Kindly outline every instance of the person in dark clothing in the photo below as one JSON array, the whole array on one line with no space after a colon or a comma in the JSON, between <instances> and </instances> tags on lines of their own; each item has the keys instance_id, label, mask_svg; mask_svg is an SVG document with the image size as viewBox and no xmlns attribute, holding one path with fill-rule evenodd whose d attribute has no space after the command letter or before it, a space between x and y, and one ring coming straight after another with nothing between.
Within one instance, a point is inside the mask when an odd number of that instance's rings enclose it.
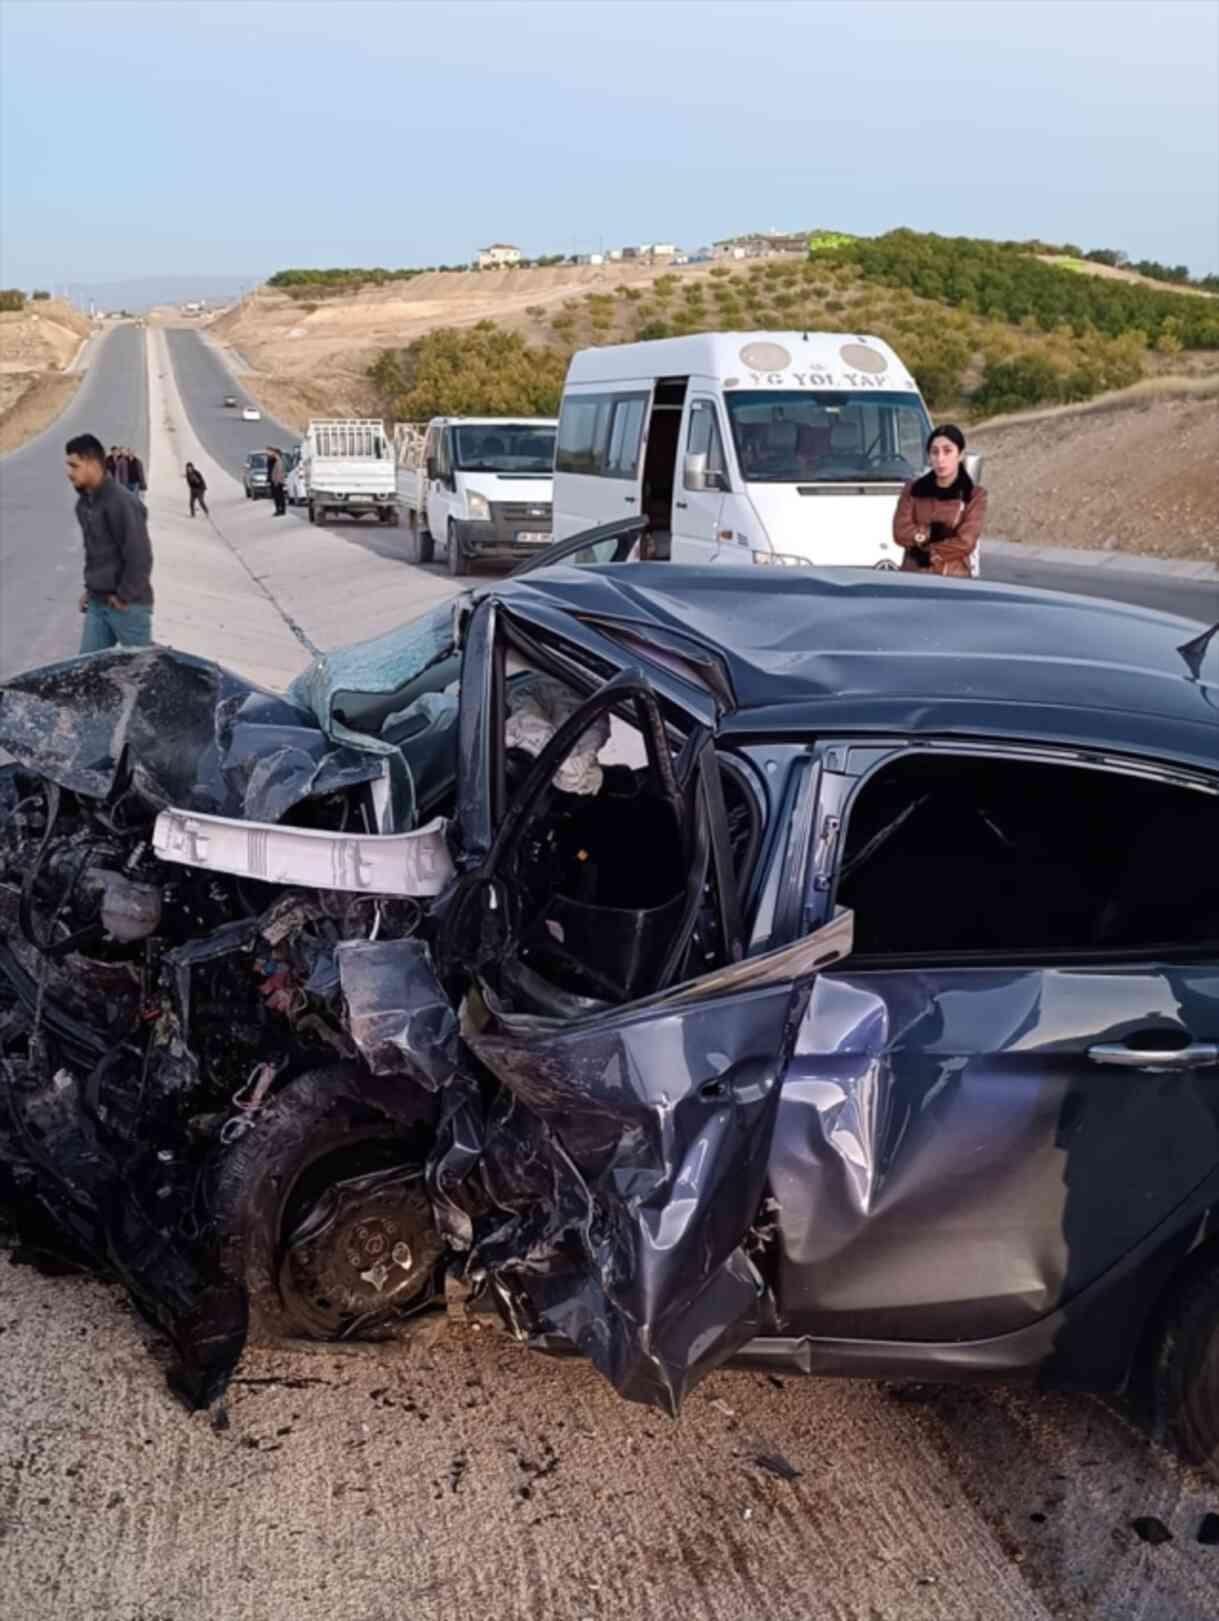
<instances>
[{"instance_id":1,"label":"person in dark clothing","mask_svg":"<svg viewBox=\"0 0 1219 1621\"><path fill-rule=\"evenodd\" d=\"M111 477L115 476L116 466L116 459L118 452L118 446L112 445L108 454L105 459L105 467L107 472Z\"/></svg>"},{"instance_id":2,"label":"person in dark clothing","mask_svg":"<svg viewBox=\"0 0 1219 1621\"><path fill-rule=\"evenodd\" d=\"M965 436L956 424L944 424L933 429L926 444L931 471L906 485L899 498L893 520L893 540L906 551L901 567L906 571L926 571L939 576L969 578L973 575L973 562L986 517L987 491L974 483L962 464Z\"/></svg>"},{"instance_id":3,"label":"person in dark clothing","mask_svg":"<svg viewBox=\"0 0 1219 1621\"><path fill-rule=\"evenodd\" d=\"M124 447L116 447L114 454L114 464L112 472L112 476L120 487L126 490L129 478L129 460L127 452Z\"/></svg>"},{"instance_id":4,"label":"person in dark clothing","mask_svg":"<svg viewBox=\"0 0 1219 1621\"><path fill-rule=\"evenodd\" d=\"M143 499L147 489L143 463L134 450L129 448L127 452L128 460L128 481L127 486L130 493L143 503Z\"/></svg>"},{"instance_id":5,"label":"person in dark clothing","mask_svg":"<svg viewBox=\"0 0 1219 1621\"><path fill-rule=\"evenodd\" d=\"M274 503L274 516L286 515L286 477L282 455L276 447L267 446L268 462L268 480Z\"/></svg>"},{"instance_id":6,"label":"person in dark clothing","mask_svg":"<svg viewBox=\"0 0 1219 1621\"><path fill-rule=\"evenodd\" d=\"M151 583L152 555L144 507L106 471L104 447L95 436L88 434L71 438L65 446L67 477L77 492L76 514L84 542L84 591L80 599L80 611L85 615L80 651L85 654L117 645L142 646L151 643L153 596Z\"/></svg>"},{"instance_id":7,"label":"person in dark clothing","mask_svg":"<svg viewBox=\"0 0 1219 1621\"><path fill-rule=\"evenodd\" d=\"M185 470L185 476L189 492L190 511L189 515L193 518L195 514L197 504L204 514L210 516L205 498L206 483L202 474L195 468L193 463L187 462Z\"/></svg>"}]
</instances>

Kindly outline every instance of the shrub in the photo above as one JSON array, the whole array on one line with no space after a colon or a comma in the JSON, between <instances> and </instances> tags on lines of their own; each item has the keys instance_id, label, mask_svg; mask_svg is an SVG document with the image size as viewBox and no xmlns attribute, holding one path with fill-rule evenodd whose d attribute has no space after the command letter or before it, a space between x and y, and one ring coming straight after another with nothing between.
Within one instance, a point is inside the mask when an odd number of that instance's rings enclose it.
<instances>
[{"instance_id":1,"label":"shrub","mask_svg":"<svg viewBox=\"0 0 1219 1621\"><path fill-rule=\"evenodd\" d=\"M670 324L663 320L652 320L641 325L637 332L636 336L639 341L651 341L666 338L673 335L673 330Z\"/></svg>"},{"instance_id":2,"label":"shrub","mask_svg":"<svg viewBox=\"0 0 1219 1621\"><path fill-rule=\"evenodd\" d=\"M42 289L35 289L31 295L32 301L46 301L50 299L51 295L49 291Z\"/></svg>"},{"instance_id":3,"label":"shrub","mask_svg":"<svg viewBox=\"0 0 1219 1621\"><path fill-rule=\"evenodd\" d=\"M382 351L367 373L379 395L384 413L397 419L417 421L444 414L491 415L552 415L557 411L569 356L564 349L531 347L519 333L509 332L486 320L466 329L444 328L433 330L404 349Z\"/></svg>"},{"instance_id":4,"label":"shrub","mask_svg":"<svg viewBox=\"0 0 1219 1621\"><path fill-rule=\"evenodd\" d=\"M24 293L18 289L5 289L0 291L0 311L8 312L24 310L26 301Z\"/></svg>"}]
</instances>

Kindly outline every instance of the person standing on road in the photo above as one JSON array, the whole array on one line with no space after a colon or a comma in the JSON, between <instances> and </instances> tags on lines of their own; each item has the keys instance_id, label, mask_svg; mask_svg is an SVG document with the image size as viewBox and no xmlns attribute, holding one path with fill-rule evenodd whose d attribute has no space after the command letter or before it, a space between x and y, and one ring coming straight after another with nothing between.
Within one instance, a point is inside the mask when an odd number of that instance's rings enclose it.
<instances>
[{"instance_id":1,"label":"person standing on road","mask_svg":"<svg viewBox=\"0 0 1219 1621\"><path fill-rule=\"evenodd\" d=\"M905 550L902 571L927 571L940 576L971 578L971 559L976 550L986 517L987 491L975 485L962 464L966 436L954 423L934 428L926 445L932 471L906 484L899 499L893 521L893 541Z\"/></svg>"},{"instance_id":2,"label":"person standing on road","mask_svg":"<svg viewBox=\"0 0 1219 1621\"><path fill-rule=\"evenodd\" d=\"M134 450L129 448L127 452L128 462L128 491L139 500L142 505L147 486L142 462Z\"/></svg>"},{"instance_id":3,"label":"person standing on road","mask_svg":"<svg viewBox=\"0 0 1219 1621\"><path fill-rule=\"evenodd\" d=\"M112 476L120 487L126 491L129 480L129 463L127 451L122 447L114 447Z\"/></svg>"},{"instance_id":4,"label":"person standing on road","mask_svg":"<svg viewBox=\"0 0 1219 1621\"><path fill-rule=\"evenodd\" d=\"M205 498L206 483L202 474L188 460L185 470L185 476L188 487L190 507L189 514L193 519L197 504L205 515L210 516Z\"/></svg>"},{"instance_id":5,"label":"person standing on road","mask_svg":"<svg viewBox=\"0 0 1219 1621\"><path fill-rule=\"evenodd\" d=\"M274 516L285 515L286 505L285 473L282 454L274 447L267 446L268 462L268 480L274 503Z\"/></svg>"},{"instance_id":6,"label":"person standing on road","mask_svg":"<svg viewBox=\"0 0 1219 1621\"><path fill-rule=\"evenodd\" d=\"M80 612L85 616L80 647L82 655L117 645L144 646L151 642L153 595L151 584L152 556L144 506L106 472L104 447L96 437L87 433L70 439L65 446L67 476L78 494L76 512L84 543L84 591L80 599Z\"/></svg>"}]
</instances>

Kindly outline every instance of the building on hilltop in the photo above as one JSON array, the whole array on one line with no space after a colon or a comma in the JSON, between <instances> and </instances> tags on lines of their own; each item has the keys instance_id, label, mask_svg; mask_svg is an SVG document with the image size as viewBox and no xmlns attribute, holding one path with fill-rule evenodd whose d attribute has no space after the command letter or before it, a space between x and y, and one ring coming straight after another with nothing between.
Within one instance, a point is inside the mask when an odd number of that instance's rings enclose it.
<instances>
[{"instance_id":1,"label":"building on hilltop","mask_svg":"<svg viewBox=\"0 0 1219 1621\"><path fill-rule=\"evenodd\" d=\"M717 259L738 259L764 257L779 255L806 255L808 251L808 232L782 232L772 231L764 233L752 233L716 242L713 247L713 257Z\"/></svg>"},{"instance_id":2,"label":"building on hilltop","mask_svg":"<svg viewBox=\"0 0 1219 1621\"><path fill-rule=\"evenodd\" d=\"M520 265L523 256L520 249L513 245L500 243L494 243L478 252L477 265L479 269L508 268Z\"/></svg>"}]
</instances>

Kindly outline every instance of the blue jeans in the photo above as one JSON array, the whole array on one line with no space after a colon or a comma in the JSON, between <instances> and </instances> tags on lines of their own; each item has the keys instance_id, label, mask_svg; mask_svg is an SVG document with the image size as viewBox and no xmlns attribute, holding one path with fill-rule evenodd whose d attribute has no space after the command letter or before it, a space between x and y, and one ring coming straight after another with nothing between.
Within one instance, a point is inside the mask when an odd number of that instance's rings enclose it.
<instances>
[{"instance_id":1,"label":"blue jeans","mask_svg":"<svg viewBox=\"0 0 1219 1621\"><path fill-rule=\"evenodd\" d=\"M119 644L127 646L146 646L151 643L152 607L144 605L130 605L124 610L113 609L102 599L91 597L85 611L80 648L81 654L104 650Z\"/></svg>"}]
</instances>

